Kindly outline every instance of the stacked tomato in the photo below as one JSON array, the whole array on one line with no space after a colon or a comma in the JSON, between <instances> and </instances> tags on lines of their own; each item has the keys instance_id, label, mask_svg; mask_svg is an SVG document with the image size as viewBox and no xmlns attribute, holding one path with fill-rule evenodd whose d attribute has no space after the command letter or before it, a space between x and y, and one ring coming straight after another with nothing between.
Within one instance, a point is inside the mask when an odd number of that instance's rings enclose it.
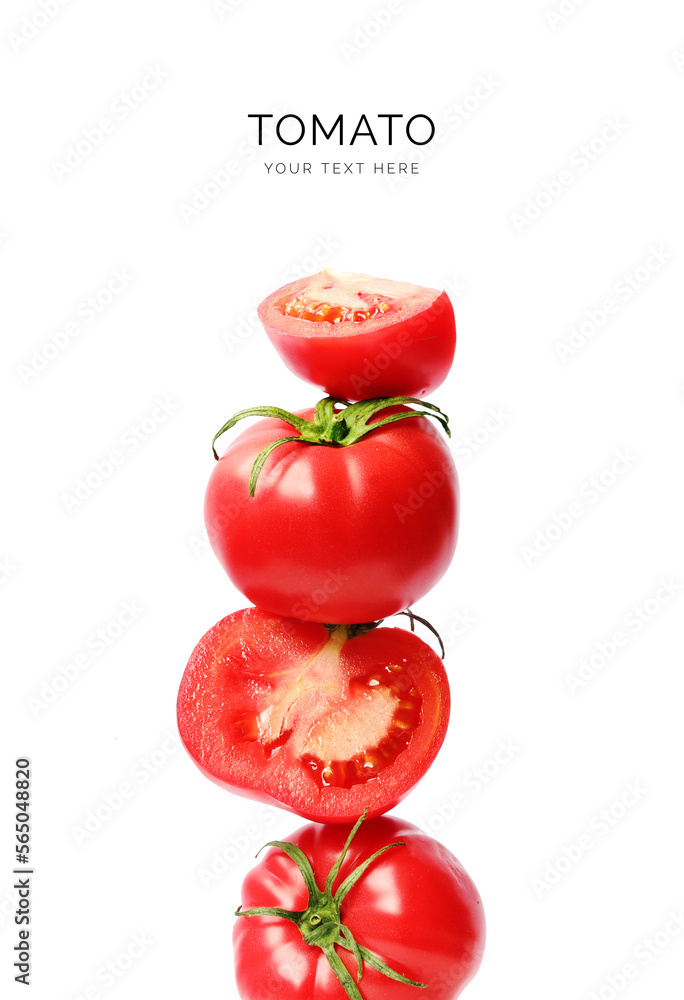
<instances>
[{"instance_id":1,"label":"stacked tomato","mask_svg":"<svg viewBox=\"0 0 684 1000\"><path fill-rule=\"evenodd\" d=\"M244 884L243 903L234 937L239 992L247 1000L362 997L369 1000L409 997L421 985L439 1000L456 997L478 968L484 941L484 919L476 888L447 849L407 823L380 816L399 802L428 769L443 742L449 718L449 686L441 658L414 633L416 617L409 608L438 582L451 562L457 538L459 502L457 474L447 445L448 417L422 397L443 382L452 362L456 337L453 310L445 292L356 274L325 271L277 290L258 308L262 323L288 368L330 394L311 409L293 413L270 405L239 411L215 434L214 443L244 418L261 417L232 441L215 466L206 493L205 520L211 545L231 580L255 606L228 615L203 637L190 658L178 694L178 727L187 750L206 776L235 792L279 805L317 823L298 831L289 842L278 842ZM380 625L394 614L408 614L411 630Z\"/></svg>"}]
</instances>

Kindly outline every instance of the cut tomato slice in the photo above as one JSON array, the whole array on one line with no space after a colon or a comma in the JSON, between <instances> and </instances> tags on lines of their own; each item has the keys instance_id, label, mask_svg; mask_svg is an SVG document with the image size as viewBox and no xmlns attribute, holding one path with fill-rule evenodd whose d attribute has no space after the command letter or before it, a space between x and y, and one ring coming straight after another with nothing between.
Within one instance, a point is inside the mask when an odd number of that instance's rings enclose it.
<instances>
[{"instance_id":1,"label":"cut tomato slice","mask_svg":"<svg viewBox=\"0 0 684 1000\"><path fill-rule=\"evenodd\" d=\"M291 371L337 398L351 400L402 395L419 398L431 392L443 382L453 362L456 338L453 309L446 293L438 290L357 273L325 270L280 288L261 303L258 312L268 336Z\"/></svg>"},{"instance_id":2,"label":"cut tomato slice","mask_svg":"<svg viewBox=\"0 0 684 1000\"><path fill-rule=\"evenodd\" d=\"M214 781L241 794L276 803L306 818L323 822L349 822L368 806L370 815L378 815L393 807L425 773L443 742L449 715L449 688L444 668L437 654L414 634L398 628L377 628L350 639L344 626L331 630L322 625L287 619L253 608L233 613L213 627L195 648L182 679L178 699L178 724L183 743L198 766Z\"/></svg>"}]
</instances>

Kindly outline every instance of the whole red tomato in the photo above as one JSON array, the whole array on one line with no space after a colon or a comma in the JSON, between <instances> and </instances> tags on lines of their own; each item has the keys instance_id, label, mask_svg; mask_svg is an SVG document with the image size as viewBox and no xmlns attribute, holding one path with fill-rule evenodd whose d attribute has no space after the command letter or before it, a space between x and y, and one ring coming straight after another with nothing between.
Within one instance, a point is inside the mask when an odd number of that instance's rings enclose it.
<instances>
[{"instance_id":1,"label":"whole red tomato","mask_svg":"<svg viewBox=\"0 0 684 1000\"><path fill-rule=\"evenodd\" d=\"M241 910L254 912L238 916L233 933L237 985L242 1000L345 1000L345 996L367 1000L454 1000L478 970L484 949L485 919L477 889L459 862L446 848L411 824L394 817L383 817L350 827L307 825L269 851L243 881ZM338 873L334 869L350 836L351 841ZM358 958L362 959L363 976L358 983ZM379 852L363 872L356 869ZM403 982L389 977L392 972L403 977ZM358 946L355 958L352 941Z\"/></svg>"},{"instance_id":2,"label":"whole red tomato","mask_svg":"<svg viewBox=\"0 0 684 1000\"><path fill-rule=\"evenodd\" d=\"M450 564L457 540L459 491L456 471L442 432L427 417L413 414L406 406L385 407L384 401L355 403L356 407L375 405L364 434L352 445L331 441L321 444L304 443L309 424L300 429L281 419L261 419L232 442L214 468L205 496L205 521L212 548L236 587L255 605L276 614L311 621L340 624L372 622L413 605L438 582ZM352 409L332 411L333 401L328 400L290 417L320 427L320 410L326 407L333 434L346 430L337 421ZM251 497L250 480L258 456L263 463ZM396 422L374 426L387 418ZM280 441L271 453L264 451Z\"/></svg>"},{"instance_id":3,"label":"whole red tomato","mask_svg":"<svg viewBox=\"0 0 684 1000\"><path fill-rule=\"evenodd\" d=\"M351 400L400 395L422 397L432 392L444 381L453 361L456 339L453 308L446 292L357 273L325 270L317 274L297 280L277 290L260 304L258 314L271 341L289 369L333 396Z\"/></svg>"},{"instance_id":4,"label":"whole red tomato","mask_svg":"<svg viewBox=\"0 0 684 1000\"><path fill-rule=\"evenodd\" d=\"M396 805L428 769L442 744L448 723L450 700L446 672L437 654L415 634L399 628L376 628L349 639L345 626L330 631L322 625L281 618L252 607L227 616L204 636L192 654L181 683L178 699L178 726L184 745L200 769L214 781L235 792L280 805L309 819L345 823L357 817L367 805L375 816Z\"/></svg>"}]
</instances>

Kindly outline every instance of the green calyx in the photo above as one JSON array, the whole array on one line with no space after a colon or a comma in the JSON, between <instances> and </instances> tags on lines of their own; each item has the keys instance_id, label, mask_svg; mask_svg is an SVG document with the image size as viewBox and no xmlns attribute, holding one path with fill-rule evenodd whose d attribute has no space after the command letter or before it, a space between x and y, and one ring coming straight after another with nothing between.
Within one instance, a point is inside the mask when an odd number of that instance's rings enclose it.
<instances>
[{"instance_id":1,"label":"green calyx","mask_svg":"<svg viewBox=\"0 0 684 1000\"><path fill-rule=\"evenodd\" d=\"M215 460L219 459L215 445L219 437L236 425L239 420L255 416L277 418L289 424L298 432L294 435L283 437L269 443L256 458L250 474L250 496L254 496L258 478L265 461L276 448L285 443L294 441L313 445L346 446L355 444L367 434L383 426L403 419L429 416L439 421L446 433L450 436L448 418L436 405L411 397L395 397L368 399L353 403L327 396L316 404L313 421L309 421L290 412L274 406L262 406L245 409L234 415L214 436L212 447ZM368 421L378 412L390 406L416 404L423 408L394 413L372 423Z\"/></svg>"},{"instance_id":2,"label":"green calyx","mask_svg":"<svg viewBox=\"0 0 684 1000\"><path fill-rule=\"evenodd\" d=\"M240 917L261 916L273 916L288 920L297 925L304 941L310 946L321 948L333 971L351 1000L363 1000L359 987L336 951L336 945L353 953L357 963L357 980L361 981L364 962L391 979L420 988L427 988L427 984L416 982L391 969L383 960L358 943L349 929L342 922L340 907L347 894L374 861L388 849L405 846L402 842L390 844L377 851L353 870L334 892L333 887L352 841L368 812L367 807L350 833L339 857L328 874L323 892L318 888L310 861L298 846L288 842L272 841L265 845L279 848L297 864L309 894L307 909L300 912L273 907L260 907L244 910L239 907L235 915Z\"/></svg>"}]
</instances>

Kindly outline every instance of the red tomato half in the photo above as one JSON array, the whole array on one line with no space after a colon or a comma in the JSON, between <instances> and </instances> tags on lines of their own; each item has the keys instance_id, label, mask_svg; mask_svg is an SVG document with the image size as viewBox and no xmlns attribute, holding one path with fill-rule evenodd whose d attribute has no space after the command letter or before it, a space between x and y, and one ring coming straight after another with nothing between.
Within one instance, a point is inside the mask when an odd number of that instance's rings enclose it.
<instances>
[{"instance_id":1,"label":"red tomato half","mask_svg":"<svg viewBox=\"0 0 684 1000\"><path fill-rule=\"evenodd\" d=\"M437 654L415 634L399 628L378 628L349 640L343 627L331 633L322 625L281 618L252 607L230 615L213 627L195 647L181 682L178 700L178 726L186 749L203 772L218 783L248 797L276 803L307 818L342 823L359 816L367 805L375 816L393 807L427 771L442 743L448 722L450 699L445 670Z\"/></svg>"},{"instance_id":2,"label":"red tomato half","mask_svg":"<svg viewBox=\"0 0 684 1000\"><path fill-rule=\"evenodd\" d=\"M288 368L301 378L318 386L334 397L349 400L403 395L421 398L433 391L444 381L453 361L456 341L456 333L453 309L447 294L438 290L354 273L326 271L295 281L277 290L261 303L257 311L268 336Z\"/></svg>"},{"instance_id":3,"label":"red tomato half","mask_svg":"<svg viewBox=\"0 0 684 1000\"><path fill-rule=\"evenodd\" d=\"M477 889L457 859L444 846L412 825L392 816L364 822L352 841L333 889L367 858L386 845L402 841L405 846L392 847L374 860L340 905L340 918L359 944L379 956L391 969L428 986L423 990L391 979L365 964L359 988L364 1000L453 1000L476 973L484 951L485 919ZM296 923L270 915L238 917L233 932L237 985L242 1000L347 1000L344 991L321 949L305 942ZM281 850L273 847L242 882L242 909L276 906L287 910L305 910L309 898L297 864ZM311 862L317 885L322 888L342 849L350 828L309 824L287 838L302 849ZM352 954L338 945L336 951L355 980L357 966Z\"/></svg>"},{"instance_id":4,"label":"red tomato half","mask_svg":"<svg viewBox=\"0 0 684 1000\"><path fill-rule=\"evenodd\" d=\"M298 434L289 424L274 418L261 419L233 441L214 468L205 498L205 521L212 548L236 587L254 604L275 614L324 623L358 623L378 620L410 607L432 588L447 570L455 549L458 526L458 477L443 433L425 417L418 416L382 426L350 446L314 445L291 441L276 448L263 465L254 496L249 495L250 472L257 456L272 441ZM402 408L381 409L375 420ZM297 414L312 420L313 410Z\"/></svg>"}]
</instances>

